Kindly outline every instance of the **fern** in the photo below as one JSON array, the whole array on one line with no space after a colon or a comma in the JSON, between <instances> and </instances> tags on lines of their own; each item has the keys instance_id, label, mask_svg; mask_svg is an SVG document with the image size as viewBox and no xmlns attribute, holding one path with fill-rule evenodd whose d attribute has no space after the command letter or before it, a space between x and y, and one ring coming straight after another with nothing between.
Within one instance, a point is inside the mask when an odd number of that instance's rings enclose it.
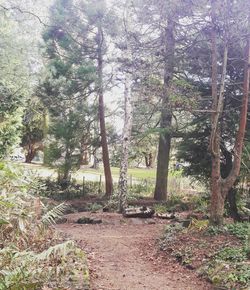
<instances>
[{"instance_id":1,"label":"fern","mask_svg":"<svg viewBox=\"0 0 250 290\"><path fill-rule=\"evenodd\" d=\"M67 205L65 203L61 203L52 209L42 216L42 223L45 225L50 225L55 224L58 219L62 217L64 213L67 208Z\"/></svg>"},{"instance_id":2,"label":"fern","mask_svg":"<svg viewBox=\"0 0 250 290\"><path fill-rule=\"evenodd\" d=\"M53 257L66 257L66 256L74 247L74 242L72 241L67 241L63 243L53 246L39 254L36 257L37 260L49 260Z\"/></svg>"}]
</instances>

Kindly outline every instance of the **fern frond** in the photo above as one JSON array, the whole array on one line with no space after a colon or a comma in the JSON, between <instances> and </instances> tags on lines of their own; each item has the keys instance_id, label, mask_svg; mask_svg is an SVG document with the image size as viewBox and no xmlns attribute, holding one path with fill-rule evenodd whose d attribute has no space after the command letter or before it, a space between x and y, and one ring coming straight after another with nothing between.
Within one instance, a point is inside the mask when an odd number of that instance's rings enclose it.
<instances>
[{"instance_id":1,"label":"fern frond","mask_svg":"<svg viewBox=\"0 0 250 290\"><path fill-rule=\"evenodd\" d=\"M52 255L54 257L66 257L66 256L74 247L74 241L66 241L65 243L59 244L56 245L51 247L45 251L44 251L36 256L36 260L47 260L51 259Z\"/></svg>"},{"instance_id":2,"label":"fern frond","mask_svg":"<svg viewBox=\"0 0 250 290\"><path fill-rule=\"evenodd\" d=\"M41 220L44 225L50 225L55 224L58 219L62 217L64 213L67 208L67 205L64 203L62 203L58 205L51 210L47 212L47 213L43 215Z\"/></svg>"}]
</instances>

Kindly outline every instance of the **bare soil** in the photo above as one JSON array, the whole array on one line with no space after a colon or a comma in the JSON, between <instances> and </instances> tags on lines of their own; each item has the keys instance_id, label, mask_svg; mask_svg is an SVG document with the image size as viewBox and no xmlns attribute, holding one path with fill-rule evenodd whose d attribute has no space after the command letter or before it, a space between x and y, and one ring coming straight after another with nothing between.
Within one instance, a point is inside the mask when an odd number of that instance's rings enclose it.
<instances>
[{"instance_id":1,"label":"bare soil","mask_svg":"<svg viewBox=\"0 0 250 290\"><path fill-rule=\"evenodd\" d=\"M66 234L73 239L84 249L88 256L88 260L91 277L91 290L169 290L173 289L184 290L199 290L212 289L212 286L208 283L199 279L195 272L187 269L167 257L158 252L156 244L157 240L161 235L164 229L164 226L168 221L156 219L141 219L135 218L125 219L121 215L114 213L89 213L83 213L71 214L66 216L68 222L56 226L59 231ZM81 217L90 217L102 219L103 224L87 225L75 224L76 220Z\"/></svg>"}]
</instances>

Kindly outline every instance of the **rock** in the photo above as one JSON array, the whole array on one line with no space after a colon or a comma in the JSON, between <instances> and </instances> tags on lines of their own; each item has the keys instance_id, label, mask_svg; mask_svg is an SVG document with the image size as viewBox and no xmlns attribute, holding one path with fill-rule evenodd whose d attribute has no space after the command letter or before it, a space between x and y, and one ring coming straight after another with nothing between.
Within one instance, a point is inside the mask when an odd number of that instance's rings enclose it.
<instances>
[{"instance_id":1,"label":"rock","mask_svg":"<svg viewBox=\"0 0 250 290\"><path fill-rule=\"evenodd\" d=\"M152 219L153 220L149 220L148 219L147 224L151 225L149 224L156 224L156 222Z\"/></svg>"},{"instance_id":2,"label":"rock","mask_svg":"<svg viewBox=\"0 0 250 290\"><path fill-rule=\"evenodd\" d=\"M103 208L103 212L109 212L110 210L109 206L104 206Z\"/></svg>"},{"instance_id":3,"label":"rock","mask_svg":"<svg viewBox=\"0 0 250 290\"><path fill-rule=\"evenodd\" d=\"M94 219L87 217L81 217L83 218L79 218L77 221L78 224L98 224L102 223L102 220L100 219Z\"/></svg>"},{"instance_id":4,"label":"rock","mask_svg":"<svg viewBox=\"0 0 250 290\"><path fill-rule=\"evenodd\" d=\"M185 219L187 220L180 220L178 221L183 224L181 225L186 228L188 228L191 222L191 220L189 219Z\"/></svg>"},{"instance_id":5,"label":"rock","mask_svg":"<svg viewBox=\"0 0 250 290\"><path fill-rule=\"evenodd\" d=\"M166 219L174 219L175 217L176 216L172 213L157 213L156 216L157 218Z\"/></svg>"},{"instance_id":6,"label":"rock","mask_svg":"<svg viewBox=\"0 0 250 290\"><path fill-rule=\"evenodd\" d=\"M126 208L124 211L123 216L128 218L133 217L133 218L137 217L142 218L151 218L154 214L155 213L154 209L147 207L143 206L143 207L130 208Z\"/></svg>"}]
</instances>

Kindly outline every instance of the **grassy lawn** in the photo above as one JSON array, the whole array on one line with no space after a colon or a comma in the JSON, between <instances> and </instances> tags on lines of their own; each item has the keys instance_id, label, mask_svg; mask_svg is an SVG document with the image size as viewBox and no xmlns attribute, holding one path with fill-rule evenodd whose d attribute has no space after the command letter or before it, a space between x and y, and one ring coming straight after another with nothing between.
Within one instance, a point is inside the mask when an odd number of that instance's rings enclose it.
<instances>
[{"instance_id":1,"label":"grassy lawn","mask_svg":"<svg viewBox=\"0 0 250 290\"><path fill-rule=\"evenodd\" d=\"M140 179L155 178L156 176L156 171L155 169L151 169L133 168L129 168L128 171L128 175L132 175L133 178ZM95 170L96 169L91 169L87 168L89 169L82 169L79 171L85 173L98 174L96 175L104 174L104 173L103 169ZM113 176L115 177L119 177L119 173L120 169L116 167L112 167L111 170Z\"/></svg>"},{"instance_id":2,"label":"grassy lawn","mask_svg":"<svg viewBox=\"0 0 250 290\"><path fill-rule=\"evenodd\" d=\"M43 165L34 163L30 164L25 163L15 162L15 165L29 174L40 175L38 176L44 177L55 176L56 174L56 169L51 168ZM147 179L149 178L154 179L156 175L156 171L157 170L153 169L152 169L130 168L128 171L128 175L133 177L135 179ZM98 170L89 168L85 169L81 169L77 171L77 176L83 174L90 174L99 176L100 175L104 175L104 171L102 167ZM112 167L111 169L112 173L112 177L119 178L119 173L120 169L116 167Z\"/></svg>"}]
</instances>

